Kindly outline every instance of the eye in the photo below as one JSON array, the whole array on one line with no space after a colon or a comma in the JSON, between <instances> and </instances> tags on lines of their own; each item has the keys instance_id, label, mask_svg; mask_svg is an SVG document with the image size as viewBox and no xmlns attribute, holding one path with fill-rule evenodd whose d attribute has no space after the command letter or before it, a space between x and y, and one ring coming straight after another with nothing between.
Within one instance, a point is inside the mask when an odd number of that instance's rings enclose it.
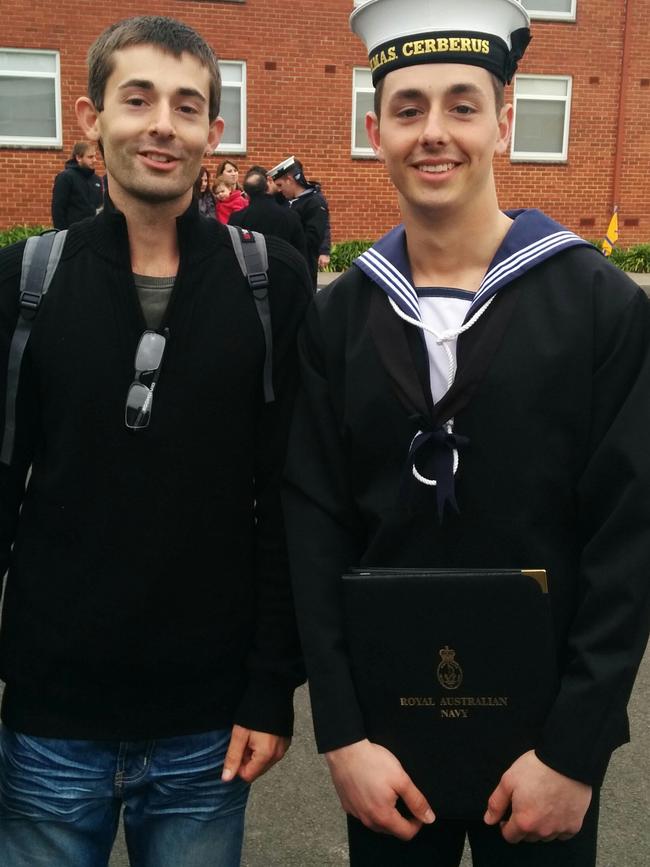
<instances>
[{"instance_id":1,"label":"eye","mask_svg":"<svg viewBox=\"0 0 650 867\"><path fill-rule=\"evenodd\" d=\"M194 106L189 104L184 104L179 107L179 109L182 113L191 114L195 115L199 113L198 109Z\"/></svg>"},{"instance_id":2,"label":"eye","mask_svg":"<svg viewBox=\"0 0 650 867\"><path fill-rule=\"evenodd\" d=\"M134 96L126 98L126 102L128 105L132 105L138 107L145 104L145 100L141 97Z\"/></svg>"},{"instance_id":3,"label":"eye","mask_svg":"<svg viewBox=\"0 0 650 867\"><path fill-rule=\"evenodd\" d=\"M413 118L417 116L421 113L419 109L411 106L400 109L397 112L397 117L407 119Z\"/></svg>"},{"instance_id":4,"label":"eye","mask_svg":"<svg viewBox=\"0 0 650 867\"><path fill-rule=\"evenodd\" d=\"M469 116L476 113L476 109L470 105L462 104L454 107L453 111L461 115Z\"/></svg>"}]
</instances>

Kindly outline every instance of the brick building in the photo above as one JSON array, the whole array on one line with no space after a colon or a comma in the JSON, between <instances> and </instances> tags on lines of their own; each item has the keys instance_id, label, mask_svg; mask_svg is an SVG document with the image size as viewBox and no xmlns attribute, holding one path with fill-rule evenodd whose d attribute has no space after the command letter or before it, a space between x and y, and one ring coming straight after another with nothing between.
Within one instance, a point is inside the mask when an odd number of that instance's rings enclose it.
<instances>
[{"instance_id":1,"label":"brick building","mask_svg":"<svg viewBox=\"0 0 650 867\"><path fill-rule=\"evenodd\" d=\"M533 18L533 39L509 96L515 100L515 128L511 155L499 159L495 170L503 207L535 205L588 238L603 236L614 204L618 204L622 246L650 240L650 67L649 0L522 0ZM347 21L354 0L152 0L145 11L181 18L199 30L216 49L223 62L227 138L218 155L227 154L243 168L257 162L268 167L295 152L303 161L309 177L320 180L331 205L334 240L376 237L399 220L394 195L383 169L368 151L361 120L373 97L363 46L350 34ZM142 4L126 0L88 7L64 0L53 5L43 0L1 0L3 29L0 38L0 229L19 223L49 223L51 185L79 136L74 115L74 99L85 92L85 54L94 37L110 22L144 11ZM214 171L220 155L205 162Z\"/></svg>"}]
</instances>

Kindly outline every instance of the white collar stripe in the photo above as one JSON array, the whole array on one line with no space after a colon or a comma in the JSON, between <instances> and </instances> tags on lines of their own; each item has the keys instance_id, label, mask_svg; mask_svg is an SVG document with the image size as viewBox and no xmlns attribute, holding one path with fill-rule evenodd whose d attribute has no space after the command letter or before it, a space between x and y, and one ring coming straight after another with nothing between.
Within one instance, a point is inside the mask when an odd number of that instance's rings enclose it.
<instances>
[{"instance_id":1,"label":"white collar stripe","mask_svg":"<svg viewBox=\"0 0 650 867\"><path fill-rule=\"evenodd\" d=\"M484 290L489 288L495 281L500 279L506 273L512 273L511 265L527 262L550 249L557 247L559 243L566 242L570 243L583 242L578 236L571 232L558 232L541 239L512 254L492 269L487 272L477 293L477 298Z\"/></svg>"},{"instance_id":2,"label":"white collar stripe","mask_svg":"<svg viewBox=\"0 0 650 867\"><path fill-rule=\"evenodd\" d=\"M421 319L418 299L413 288L389 261L375 251L370 250L360 256L359 260L378 277L386 289L413 312L417 318ZM396 280L395 273L400 279ZM370 256L371 251L374 255Z\"/></svg>"},{"instance_id":3,"label":"white collar stripe","mask_svg":"<svg viewBox=\"0 0 650 867\"><path fill-rule=\"evenodd\" d=\"M526 256L521 256L515 261L511 263L510 267L506 270L501 269L500 273L494 276L488 281L484 283L480 290L481 295L524 267L536 259L542 261L549 256L550 252L562 246L572 246L576 243L573 239L561 238L544 246L543 250L537 250L530 253Z\"/></svg>"},{"instance_id":4,"label":"white collar stripe","mask_svg":"<svg viewBox=\"0 0 650 867\"><path fill-rule=\"evenodd\" d=\"M393 281L402 286L402 290L411 296L416 297L416 293L414 288L409 281L393 263L379 252L372 248L367 251L367 255L378 261L392 276Z\"/></svg>"}]
</instances>

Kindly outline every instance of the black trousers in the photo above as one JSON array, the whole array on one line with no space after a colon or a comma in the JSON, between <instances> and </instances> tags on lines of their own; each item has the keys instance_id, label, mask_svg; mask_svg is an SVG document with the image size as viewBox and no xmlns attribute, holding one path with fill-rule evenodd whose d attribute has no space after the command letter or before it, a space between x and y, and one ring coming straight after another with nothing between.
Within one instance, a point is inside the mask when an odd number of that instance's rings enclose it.
<instances>
[{"instance_id":1,"label":"black trousers","mask_svg":"<svg viewBox=\"0 0 650 867\"><path fill-rule=\"evenodd\" d=\"M594 796L580 832L568 841L509 844L502 838L499 826L489 827L481 822L468 823L436 820L431 826L424 826L413 840L405 843L394 837L370 831L356 819L348 816L348 835L350 851L350 867L458 867L461 860L466 836L470 843L473 867L595 867L596 861L598 817L598 793L594 791Z\"/></svg>"}]
</instances>

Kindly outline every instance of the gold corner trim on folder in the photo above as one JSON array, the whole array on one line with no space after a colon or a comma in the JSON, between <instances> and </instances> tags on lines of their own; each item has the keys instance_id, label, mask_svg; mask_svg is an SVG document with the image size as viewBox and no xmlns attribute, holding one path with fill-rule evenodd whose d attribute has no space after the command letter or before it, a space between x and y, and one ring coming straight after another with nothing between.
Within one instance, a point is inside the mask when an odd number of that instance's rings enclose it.
<instances>
[{"instance_id":1,"label":"gold corner trim on folder","mask_svg":"<svg viewBox=\"0 0 650 867\"><path fill-rule=\"evenodd\" d=\"M539 585L543 593L548 593L548 584L546 570L544 569L521 569L522 574L533 578Z\"/></svg>"}]
</instances>

